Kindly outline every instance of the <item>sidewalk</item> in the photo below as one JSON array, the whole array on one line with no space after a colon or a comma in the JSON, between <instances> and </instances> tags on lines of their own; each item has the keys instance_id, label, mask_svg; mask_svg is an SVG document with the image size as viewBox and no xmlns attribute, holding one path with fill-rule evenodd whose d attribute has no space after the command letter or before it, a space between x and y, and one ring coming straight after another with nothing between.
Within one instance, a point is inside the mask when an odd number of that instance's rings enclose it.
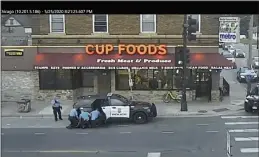
<instances>
[{"instance_id":1,"label":"sidewalk","mask_svg":"<svg viewBox=\"0 0 259 157\"><path fill-rule=\"evenodd\" d=\"M212 102L198 101L188 102L188 111L186 112L181 112L180 109L180 103L156 103L156 105L158 113L158 117L166 117L185 116L189 116L198 115L196 116L209 115L214 116L236 112L240 111L243 107L243 101L241 102L231 102L231 100L227 97L222 101L224 102ZM49 102L48 102L37 101L39 102L32 102L32 111L28 113L18 113L17 110L17 106L16 102L2 102L2 117L53 117L52 108L50 104L49 106ZM73 102L71 101L62 101L62 108L63 106L62 113L65 117L66 116L68 115L72 107Z\"/></svg>"}]
</instances>

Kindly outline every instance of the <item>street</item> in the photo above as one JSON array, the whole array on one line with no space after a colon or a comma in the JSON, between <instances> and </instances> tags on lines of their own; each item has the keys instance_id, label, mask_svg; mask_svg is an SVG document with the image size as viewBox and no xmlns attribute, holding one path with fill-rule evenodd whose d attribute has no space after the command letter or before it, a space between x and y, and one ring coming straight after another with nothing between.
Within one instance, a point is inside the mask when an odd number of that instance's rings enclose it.
<instances>
[{"instance_id":1,"label":"street","mask_svg":"<svg viewBox=\"0 0 259 157\"><path fill-rule=\"evenodd\" d=\"M237 69L229 70L223 70L223 72L222 76L230 79L227 80L230 81L230 84L236 84L237 86L241 86L242 89L246 90L247 86L247 84L245 83L239 83L236 78L237 74L237 72L238 68L242 67L246 67L247 66L248 50L248 45L244 45L244 44L239 43L237 44L232 44L235 49L241 49L244 53L245 51L246 56L245 57L247 58L235 58L237 67ZM258 51L255 44L254 46L253 44L252 49L252 57L259 56ZM252 87L254 87L256 84L257 83L252 83ZM220 47L219 52L223 52L224 50L223 51ZM255 71L259 71L257 70L255 69Z\"/></svg>"},{"instance_id":2,"label":"street","mask_svg":"<svg viewBox=\"0 0 259 157\"><path fill-rule=\"evenodd\" d=\"M233 156L244 157L255 157L259 155L250 151L259 151L254 149L258 148L258 116L255 114L247 114L242 112L239 116L244 117L232 116L226 116L187 118L159 118L145 125L138 125L125 123L121 124L112 124L104 128L88 129L77 129L67 130L65 126L57 128L11 128L2 128L2 153L3 157L12 157L18 155L21 157L35 157L36 155L40 157L67 157L71 156L78 157L119 157L123 156L128 157L132 156L139 157L170 157L174 156L193 157L221 157L226 156L226 130L232 130L231 135L233 146L232 150ZM16 123L14 119L12 125L18 124L21 119L17 118ZM250 137L256 137L249 141L245 141ZM238 137L243 137L237 141L234 139ZM249 122L252 124L239 123L241 122ZM53 121L48 118L44 121ZM243 148L254 148L252 149L241 149ZM254 129L252 130L244 130L246 129ZM249 153L243 153L247 151Z\"/></svg>"}]
</instances>

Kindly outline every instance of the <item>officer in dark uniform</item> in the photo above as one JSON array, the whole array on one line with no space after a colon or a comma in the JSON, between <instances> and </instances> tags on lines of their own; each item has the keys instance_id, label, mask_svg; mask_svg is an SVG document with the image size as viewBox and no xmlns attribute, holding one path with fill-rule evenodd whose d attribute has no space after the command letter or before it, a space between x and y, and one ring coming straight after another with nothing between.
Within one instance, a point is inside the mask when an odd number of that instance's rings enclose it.
<instances>
[{"instance_id":1,"label":"officer in dark uniform","mask_svg":"<svg viewBox=\"0 0 259 157\"><path fill-rule=\"evenodd\" d=\"M55 98L51 101L54 117L56 122L58 119L57 115L58 115L60 120L64 120L62 118L61 111L62 107L60 101L56 98L58 97L53 97Z\"/></svg>"}]
</instances>

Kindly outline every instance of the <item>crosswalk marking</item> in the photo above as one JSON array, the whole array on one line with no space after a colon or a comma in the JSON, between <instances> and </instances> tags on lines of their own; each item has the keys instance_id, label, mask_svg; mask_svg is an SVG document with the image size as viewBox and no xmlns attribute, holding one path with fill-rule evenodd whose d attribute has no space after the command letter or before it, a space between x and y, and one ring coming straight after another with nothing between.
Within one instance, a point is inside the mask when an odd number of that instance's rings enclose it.
<instances>
[{"instance_id":1,"label":"crosswalk marking","mask_svg":"<svg viewBox=\"0 0 259 157\"><path fill-rule=\"evenodd\" d=\"M159 152L151 152L149 153L148 153L147 157L160 157L161 155L161 153Z\"/></svg>"},{"instance_id":2,"label":"crosswalk marking","mask_svg":"<svg viewBox=\"0 0 259 157\"><path fill-rule=\"evenodd\" d=\"M243 153L258 153L259 152L259 148L242 148L239 150Z\"/></svg>"},{"instance_id":3,"label":"crosswalk marking","mask_svg":"<svg viewBox=\"0 0 259 157\"><path fill-rule=\"evenodd\" d=\"M259 124L259 122L226 122L225 125L254 125Z\"/></svg>"},{"instance_id":4,"label":"crosswalk marking","mask_svg":"<svg viewBox=\"0 0 259 157\"><path fill-rule=\"evenodd\" d=\"M230 133L247 133L258 132L259 130L257 129L236 129L234 130L229 130Z\"/></svg>"},{"instance_id":5,"label":"crosswalk marking","mask_svg":"<svg viewBox=\"0 0 259 157\"><path fill-rule=\"evenodd\" d=\"M235 137L235 141L241 142L246 141L258 141L258 137L246 137L248 138L240 137Z\"/></svg>"},{"instance_id":6,"label":"crosswalk marking","mask_svg":"<svg viewBox=\"0 0 259 157\"><path fill-rule=\"evenodd\" d=\"M222 119L236 119L240 118L245 119L259 119L259 116L221 116Z\"/></svg>"}]
</instances>

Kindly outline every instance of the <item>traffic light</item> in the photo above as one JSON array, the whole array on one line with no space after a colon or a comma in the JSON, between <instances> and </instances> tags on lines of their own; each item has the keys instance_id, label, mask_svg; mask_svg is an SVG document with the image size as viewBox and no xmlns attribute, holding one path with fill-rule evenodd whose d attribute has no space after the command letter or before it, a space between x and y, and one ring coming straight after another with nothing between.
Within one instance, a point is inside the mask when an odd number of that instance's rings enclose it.
<instances>
[{"instance_id":1,"label":"traffic light","mask_svg":"<svg viewBox=\"0 0 259 157\"><path fill-rule=\"evenodd\" d=\"M184 60L184 58L183 47L176 47L175 50L175 64L178 68L179 67L183 66Z\"/></svg>"},{"instance_id":2,"label":"traffic light","mask_svg":"<svg viewBox=\"0 0 259 157\"><path fill-rule=\"evenodd\" d=\"M188 41L192 41L196 40L196 35L195 35L192 33L196 33L197 29L197 20L196 19L192 19L190 15L188 18L188 37L187 35Z\"/></svg>"},{"instance_id":3,"label":"traffic light","mask_svg":"<svg viewBox=\"0 0 259 157\"><path fill-rule=\"evenodd\" d=\"M188 49L186 49L186 64L189 64L190 62L190 50Z\"/></svg>"}]
</instances>

